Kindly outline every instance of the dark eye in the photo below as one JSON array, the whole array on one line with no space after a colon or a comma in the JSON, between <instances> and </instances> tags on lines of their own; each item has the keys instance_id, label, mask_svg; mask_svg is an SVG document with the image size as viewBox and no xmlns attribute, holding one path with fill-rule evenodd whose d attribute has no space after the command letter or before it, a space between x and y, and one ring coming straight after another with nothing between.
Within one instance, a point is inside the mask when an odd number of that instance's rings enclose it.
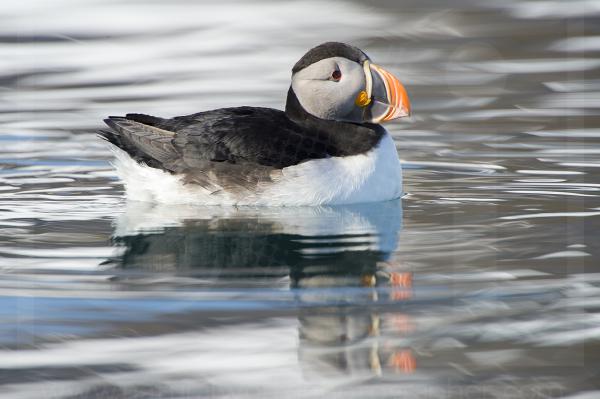
<instances>
[{"instance_id":1,"label":"dark eye","mask_svg":"<svg viewBox=\"0 0 600 399\"><path fill-rule=\"evenodd\" d=\"M340 71L338 70L334 70L331 75L332 80L337 81L339 81L341 79L342 75Z\"/></svg>"}]
</instances>

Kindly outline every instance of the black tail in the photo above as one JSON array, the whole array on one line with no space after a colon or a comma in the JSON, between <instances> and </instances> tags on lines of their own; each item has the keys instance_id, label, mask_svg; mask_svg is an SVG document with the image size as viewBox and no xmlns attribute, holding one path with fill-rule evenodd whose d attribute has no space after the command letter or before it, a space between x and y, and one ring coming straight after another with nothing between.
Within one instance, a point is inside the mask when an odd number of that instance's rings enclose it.
<instances>
[{"instance_id":1,"label":"black tail","mask_svg":"<svg viewBox=\"0 0 600 399\"><path fill-rule=\"evenodd\" d=\"M105 140L119 148L129 153L133 156L131 153L135 148L128 141L126 137L122 135L121 130L116 121L126 119L125 117L110 116L103 121L112 129L110 130L99 130L97 134L101 138Z\"/></svg>"},{"instance_id":2,"label":"black tail","mask_svg":"<svg viewBox=\"0 0 600 399\"><path fill-rule=\"evenodd\" d=\"M123 149L124 146L122 142L121 138L117 132L108 130L100 130L96 133L101 139L105 140L119 148Z\"/></svg>"},{"instance_id":3,"label":"black tail","mask_svg":"<svg viewBox=\"0 0 600 399\"><path fill-rule=\"evenodd\" d=\"M153 116L145 114L129 113L123 118L130 120L147 125L155 127L163 128L163 123L166 121L162 118ZM109 118L121 119L124 117L110 117Z\"/></svg>"},{"instance_id":4,"label":"black tail","mask_svg":"<svg viewBox=\"0 0 600 399\"><path fill-rule=\"evenodd\" d=\"M111 116L103 121L114 130L100 130L96 133L100 138L107 141L118 148L126 152L134 160L152 167L160 167L160 164L154 159L143 152L138 148L123 135L120 133L120 129L116 123L119 120L125 119L125 117L119 117Z\"/></svg>"}]
</instances>

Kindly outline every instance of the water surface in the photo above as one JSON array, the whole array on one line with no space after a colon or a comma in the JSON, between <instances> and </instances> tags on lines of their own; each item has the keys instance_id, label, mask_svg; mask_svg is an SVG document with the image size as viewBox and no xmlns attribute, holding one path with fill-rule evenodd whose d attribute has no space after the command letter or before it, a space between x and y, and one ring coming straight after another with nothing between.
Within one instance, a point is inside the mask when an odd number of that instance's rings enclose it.
<instances>
[{"instance_id":1,"label":"water surface","mask_svg":"<svg viewBox=\"0 0 600 399\"><path fill-rule=\"evenodd\" d=\"M326 2L224 1L209 5L192 2L29 0L2 4L0 14L0 398L124 398L139 397L346 398L497 398L600 397L600 78L600 28L597 3L585 1L469 2L404 1ZM328 40L346 41L365 49L373 59L399 76L410 92L415 116L388 125L404 165L405 196L401 200L367 205L275 209L166 206L128 202L110 164L111 152L94 134L104 116L135 112L172 116L225 106L250 105L283 108L292 64L310 47Z\"/></svg>"}]
</instances>

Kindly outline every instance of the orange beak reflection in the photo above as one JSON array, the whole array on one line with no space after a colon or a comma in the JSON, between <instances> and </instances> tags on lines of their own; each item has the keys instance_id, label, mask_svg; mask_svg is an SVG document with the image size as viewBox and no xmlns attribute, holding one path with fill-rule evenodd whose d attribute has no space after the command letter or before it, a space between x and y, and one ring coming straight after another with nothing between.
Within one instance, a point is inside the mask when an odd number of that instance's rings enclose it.
<instances>
[{"instance_id":1,"label":"orange beak reflection","mask_svg":"<svg viewBox=\"0 0 600 399\"><path fill-rule=\"evenodd\" d=\"M373 101L370 109L372 118L371 119L372 123L382 123L403 117L410 116L411 112L411 107L408 95L406 90L399 80L393 75L378 65L370 64L370 69L372 73L374 86Z\"/></svg>"}]
</instances>

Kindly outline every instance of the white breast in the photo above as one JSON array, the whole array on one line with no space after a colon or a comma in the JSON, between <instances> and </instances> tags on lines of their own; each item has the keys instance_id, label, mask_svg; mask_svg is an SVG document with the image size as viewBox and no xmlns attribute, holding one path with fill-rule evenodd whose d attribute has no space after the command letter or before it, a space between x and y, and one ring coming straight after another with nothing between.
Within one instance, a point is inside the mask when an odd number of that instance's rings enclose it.
<instances>
[{"instance_id":1,"label":"white breast","mask_svg":"<svg viewBox=\"0 0 600 399\"><path fill-rule=\"evenodd\" d=\"M348 204L381 201L399 198L402 193L402 171L393 139L386 133L377 146L368 153L344 157L334 157L309 161L282 169L281 177L274 183L265 184L259 187L255 193L243 196L223 191L213 194L199 186L191 184L183 184L181 176L175 175L137 163L121 150L115 152L117 160L115 166L126 187L128 199L164 203L212 205L310 206L328 204Z\"/></svg>"}]
</instances>

